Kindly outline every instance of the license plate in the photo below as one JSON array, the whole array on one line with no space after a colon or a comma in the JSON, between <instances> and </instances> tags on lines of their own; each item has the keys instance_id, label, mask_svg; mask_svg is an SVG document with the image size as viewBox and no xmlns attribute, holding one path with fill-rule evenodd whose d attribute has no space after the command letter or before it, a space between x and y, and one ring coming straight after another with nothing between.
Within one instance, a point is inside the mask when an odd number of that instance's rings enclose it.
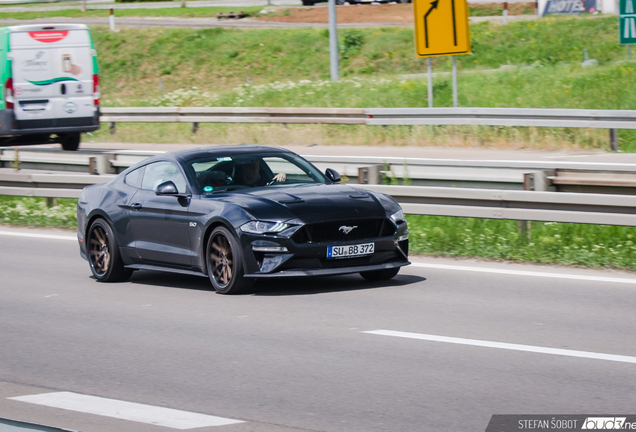
<instances>
[{"instance_id":1,"label":"license plate","mask_svg":"<svg viewBox=\"0 0 636 432\"><path fill-rule=\"evenodd\" d=\"M43 103L41 104L20 104L21 107L23 111L36 111L45 110L47 105L48 104Z\"/></svg>"},{"instance_id":2,"label":"license plate","mask_svg":"<svg viewBox=\"0 0 636 432\"><path fill-rule=\"evenodd\" d=\"M374 243L367 243L363 244L340 246L329 246L327 252L327 258L345 258L365 255L374 254Z\"/></svg>"}]
</instances>

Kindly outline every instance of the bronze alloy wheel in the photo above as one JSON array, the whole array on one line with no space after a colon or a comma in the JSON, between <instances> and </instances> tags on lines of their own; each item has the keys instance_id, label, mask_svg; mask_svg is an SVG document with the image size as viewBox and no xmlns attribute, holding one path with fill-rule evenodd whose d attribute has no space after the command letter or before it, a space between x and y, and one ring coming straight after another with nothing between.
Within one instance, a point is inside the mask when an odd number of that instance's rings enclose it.
<instances>
[{"instance_id":1,"label":"bronze alloy wheel","mask_svg":"<svg viewBox=\"0 0 636 432\"><path fill-rule=\"evenodd\" d=\"M108 236L101 225L97 225L92 229L89 241L89 252L91 265L98 275L105 275L108 271L110 267L112 258L111 251L111 246L109 243Z\"/></svg>"},{"instance_id":2,"label":"bronze alloy wheel","mask_svg":"<svg viewBox=\"0 0 636 432\"><path fill-rule=\"evenodd\" d=\"M131 276L132 270L125 268L121 258L116 240L112 229L108 222L103 219L97 219L91 225L88 231L87 240L87 246L88 258L93 275L98 281L105 282L125 281Z\"/></svg>"},{"instance_id":3,"label":"bronze alloy wheel","mask_svg":"<svg viewBox=\"0 0 636 432\"><path fill-rule=\"evenodd\" d=\"M238 243L229 230L223 227L218 227L211 233L207 247L207 262L209 278L215 290L220 293L225 294L235 294L245 291L252 283L251 279L244 278L243 259Z\"/></svg>"},{"instance_id":4,"label":"bronze alloy wheel","mask_svg":"<svg viewBox=\"0 0 636 432\"><path fill-rule=\"evenodd\" d=\"M219 287L224 288L231 282L233 270L233 254L229 242L225 236L221 234L217 234L213 238L211 243L210 260L212 264L212 274Z\"/></svg>"}]
</instances>

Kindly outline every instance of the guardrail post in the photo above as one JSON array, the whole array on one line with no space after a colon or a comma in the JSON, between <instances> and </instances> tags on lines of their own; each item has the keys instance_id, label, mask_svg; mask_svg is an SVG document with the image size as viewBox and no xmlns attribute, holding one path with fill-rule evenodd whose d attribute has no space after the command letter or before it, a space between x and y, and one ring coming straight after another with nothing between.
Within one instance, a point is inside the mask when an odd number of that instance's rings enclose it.
<instances>
[{"instance_id":1,"label":"guardrail post","mask_svg":"<svg viewBox=\"0 0 636 432\"><path fill-rule=\"evenodd\" d=\"M370 165L372 166L358 168L358 184L382 184L382 178L381 171L383 167L382 165Z\"/></svg>"},{"instance_id":2,"label":"guardrail post","mask_svg":"<svg viewBox=\"0 0 636 432\"><path fill-rule=\"evenodd\" d=\"M508 24L508 4L509 3L505 2L503 4L503 24L506 25Z\"/></svg>"},{"instance_id":3,"label":"guardrail post","mask_svg":"<svg viewBox=\"0 0 636 432\"><path fill-rule=\"evenodd\" d=\"M20 169L20 165L19 150L16 146L14 149L14 160L12 164L13 168L17 171L21 170Z\"/></svg>"},{"instance_id":4,"label":"guardrail post","mask_svg":"<svg viewBox=\"0 0 636 432\"><path fill-rule=\"evenodd\" d=\"M116 173L112 165L108 155L99 155L95 156L89 157L89 165L88 170L89 174L94 175L112 174Z\"/></svg>"},{"instance_id":5,"label":"guardrail post","mask_svg":"<svg viewBox=\"0 0 636 432\"><path fill-rule=\"evenodd\" d=\"M112 136L113 135L116 133L116 123L114 122L109 122L109 132Z\"/></svg>"},{"instance_id":6,"label":"guardrail post","mask_svg":"<svg viewBox=\"0 0 636 432\"><path fill-rule=\"evenodd\" d=\"M54 207L58 205L58 201L57 198L49 197L47 197L46 200L46 204L48 208Z\"/></svg>"},{"instance_id":7,"label":"guardrail post","mask_svg":"<svg viewBox=\"0 0 636 432\"><path fill-rule=\"evenodd\" d=\"M194 122L192 123L192 127L191 129L193 134L196 134L199 128L199 124L198 122Z\"/></svg>"},{"instance_id":8,"label":"guardrail post","mask_svg":"<svg viewBox=\"0 0 636 432\"><path fill-rule=\"evenodd\" d=\"M611 151L617 152L619 151L618 134L617 129L609 129L610 139L610 143Z\"/></svg>"},{"instance_id":9,"label":"guardrail post","mask_svg":"<svg viewBox=\"0 0 636 432\"><path fill-rule=\"evenodd\" d=\"M524 173L524 190L535 191L554 191L555 189L551 184L549 176L554 176L556 171L535 171L537 172ZM529 241L531 237L531 221L519 220L517 222L518 233Z\"/></svg>"},{"instance_id":10,"label":"guardrail post","mask_svg":"<svg viewBox=\"0 0 636 432\"><path fill-rule=\"evenodd\" d=\"M111 31L115 31L115 21L114 10L115 9L111 8L109 10L109 26Z\"/></svg>"}]
</instances>

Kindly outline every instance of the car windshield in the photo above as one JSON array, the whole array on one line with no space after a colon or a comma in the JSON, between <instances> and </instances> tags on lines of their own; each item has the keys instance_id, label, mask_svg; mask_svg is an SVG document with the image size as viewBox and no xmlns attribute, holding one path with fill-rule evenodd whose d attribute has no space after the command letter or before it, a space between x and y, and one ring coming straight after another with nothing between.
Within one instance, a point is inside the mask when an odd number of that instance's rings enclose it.
<instances>
[{"instance_id":1,"label":"car windshield","mask_svg":"<svg viewBox=\"0 0 636 432\"><path fill-rule=\"evenodd\" d=\"M209 157L208 156L190 160L185 164L195 177L201 191L205 194L211 194L233 190L237 190L260 187L284 187L301 184L325 184L325 177L315 167L296 155L287 153L278 153L276 154L247 154Z\"/></svg>"}]
</instances>

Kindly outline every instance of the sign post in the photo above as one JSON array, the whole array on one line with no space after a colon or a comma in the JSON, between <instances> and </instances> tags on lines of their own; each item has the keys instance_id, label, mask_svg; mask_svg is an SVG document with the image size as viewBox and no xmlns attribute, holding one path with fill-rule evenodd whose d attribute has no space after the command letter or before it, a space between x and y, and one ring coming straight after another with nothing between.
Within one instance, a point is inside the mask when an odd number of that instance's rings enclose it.
<instances>
[{"instance_id":1,"label":"sign post","mask_svg":"<svg viewBox=\"0 0 636 432\"><path fill-rule=\"evenodd\" d=\"M453 104L457 107L456 78L456 55L471 54L470 33L468 19L468 6L466 0L413 0L414 8L416 57L453 56ZM432 105L432 94L429 89L429 106ZM431 73L429 67L429 78Z\"/></svg>"},{"instance_id":2,"label":"sign post","mask_svg":"<svg viewBox=\"0 0 636 432\"><path fill-rule=\"evenodd\" d=\"M338 46L337 27L336 8L336 4L335 0L329 0L328 6L329 18L329 35L330 57L330 63L331 81L339 81L339 69Z\"/></svg>"}]
</instances>

